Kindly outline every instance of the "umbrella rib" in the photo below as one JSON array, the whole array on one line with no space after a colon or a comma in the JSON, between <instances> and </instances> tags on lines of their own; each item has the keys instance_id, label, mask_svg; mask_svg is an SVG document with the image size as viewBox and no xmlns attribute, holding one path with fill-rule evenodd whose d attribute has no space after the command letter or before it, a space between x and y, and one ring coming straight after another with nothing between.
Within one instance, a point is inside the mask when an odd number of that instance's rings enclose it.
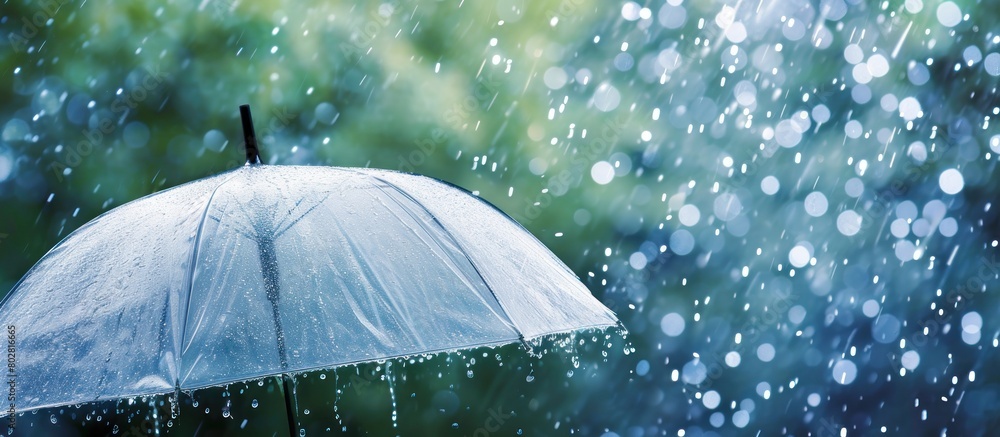
<instances>
[{"instance_id":1,"label":"umbrella rib","mask_svg":"<svg viewBox=\"0 0 1000 437\"><path fill-rule=\"evenodd\" d=\"M293 226L299 221L311 212L320 205L324 203L327 198L332 194L332 191L326 194L322 199L303 213L300 216L289 223L281 229L275 232L274 237L276 239ZM289 215L292 213L289 211Z\"/></svg>"},{"instance_id":2,"label":"umbrella rib","mask_svg":"<svg viewBox=\"0 0 1000 437\"><path fill-rule=\"evenodd\" d=\"M205 205L199 225L196 231L192 252L186 277L185 297L184 312L179 341L181 346L177 352L175 357L176 363L177 379L175 382L176 389L179 390L182 371L181 364L186 336L186 330L190 314L191 296L193 289L193 283L201 240L204 226L207 221L211 207L216 195L223 185L235 179L235 175L223 181L216 186Z\"/></svg>"},{"instance_id":3,"label":"umbrella rib","mask_svg":"<svg viewBox=\"0 0 1000 437\"><path fill-rule=\"evenodd\" d=\"M400 187L386 180L374 175L366 174L365 175L385 184L413 202L426 212L431 219L440 227L445 234L466 258L480 279L489 291L514 330L518 335L520 341L528 348L523 332L516 325L490 284L482 274L478 267L468 253L453 234L446 228L428 208ZM365 173L358 172L360 175Z\"/></svg>"},{"instance_id":4,"label":"umbrella rib","mask_svg":"<svg viewBox=\"0 0 1000 437\"><path fill-rule=\"evenodd\" d=\"M402 210L402 214L420 225L427 234L427 239L417 231L412 231L415 236L428 246L437 246L443 253L439 255L438 260L445 264L452 273L468 288L472 290L478 290L478 286L474 284L474 278L462 270L458 263L468 259L460 247L445 248L442 241L431 236L432 231L428 228L436 226L435 230L441 228L440 223L430 223L401 203L382 187L376 186L381 193ZM488 302L488 297L481 295L478 300L489 307L491 313L499 317L506 317L498 314ZM405 220L401 214L391 210L388 211L399 221ZM448 238L447 243L452 243L454 239ZM426 207L422 210L426 212ZM455 256L454 252L459 252Z\"/></svg>"},{"instance_id":5,"label":"umbrella rib","mask_svg":"<svg viewBox=\"0 0 1000 437\"><path fill-rule=\"evenodd\" d=\"M218 217L210 215L209 218L217 222L220 227L226 227L243 236L249 240L253 240L255 238L248 233L234 226L222 223L222 217Z\"/></svg>"}]
</instances>

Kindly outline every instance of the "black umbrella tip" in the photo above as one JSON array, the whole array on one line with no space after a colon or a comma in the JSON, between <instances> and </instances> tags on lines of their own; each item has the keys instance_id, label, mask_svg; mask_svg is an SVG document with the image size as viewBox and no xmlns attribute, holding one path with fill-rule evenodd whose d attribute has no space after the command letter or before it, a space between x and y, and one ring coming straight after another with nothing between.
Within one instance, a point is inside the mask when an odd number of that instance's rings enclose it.
<instances>
[{"instance_id":1,"label":"black umbrella tip","mask_svg":"<svg viewBox=\"0 0 1000 437\"><path fill-rule=\"evenodd\" d=\"M244 104L239 106L242 124L246 154L247 164L260 164L261 162L257 140L254 129L250 108L248 104Z\"/></svg>"}]
</instances>

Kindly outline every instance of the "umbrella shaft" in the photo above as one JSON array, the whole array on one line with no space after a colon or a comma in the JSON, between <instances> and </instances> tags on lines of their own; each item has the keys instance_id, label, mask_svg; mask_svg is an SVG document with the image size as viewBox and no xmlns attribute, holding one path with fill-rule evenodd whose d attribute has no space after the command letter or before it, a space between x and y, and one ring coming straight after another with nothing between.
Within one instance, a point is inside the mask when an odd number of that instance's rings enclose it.
<instances>
[{"instance_id":1,"label":"umbrella shaft","mask_svg":"<svg viewBox=\"0 0 1000 437\"><path fill-rule=\"evenodd\" d=\"M277 341L278 353L281 365L283 371L288 369L288 362L284 335L279 310L278 303L280 296L280 292L278 266L275 247L273 239L267 238L259 238L257 242L258 244L262 273L266 295L272 306L272 313Z\"/></svg>"}]
</instances>

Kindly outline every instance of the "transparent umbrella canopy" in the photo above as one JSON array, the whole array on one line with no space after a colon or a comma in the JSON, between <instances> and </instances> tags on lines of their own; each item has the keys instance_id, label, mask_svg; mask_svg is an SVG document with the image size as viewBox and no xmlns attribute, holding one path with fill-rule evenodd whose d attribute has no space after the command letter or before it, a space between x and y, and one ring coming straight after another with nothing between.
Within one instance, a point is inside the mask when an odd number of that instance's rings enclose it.
<instances>
[{"instance_id":1,"label":"transparent umbrella canopy","mask_svg":"<svg viewBox=\"0 0 1000 437\"><path fill-rule=\"evenodd\" d=\"M249 165L148 196L109 211L79 228L45 255L18 283L0 305L0 325L16 327L17 411L215 386L242 380L374 360L522 341L549 334L617 325L617 320L555 255L521 226L490 204L454 186L427 177L376 169L261 165L248 107L241 107Z\"/></svg>"}]
</instances>

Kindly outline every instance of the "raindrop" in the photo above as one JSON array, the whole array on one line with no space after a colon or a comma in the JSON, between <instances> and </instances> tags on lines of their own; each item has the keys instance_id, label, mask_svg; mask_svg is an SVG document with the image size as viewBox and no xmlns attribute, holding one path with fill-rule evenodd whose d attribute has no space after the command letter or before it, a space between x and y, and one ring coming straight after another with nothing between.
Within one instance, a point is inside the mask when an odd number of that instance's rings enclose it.
<instances>
[{"instance_id":1,"label":"raindrop","mask_svg":"<svg viewBox=\"0 0 1000 437\"><path fill-rule=\"evenodd\" d=\"M707 370L706 366L696 359L685 364L682 369L682 378L683 382L693 385L700 385L707 377Z\"/></svg>"},{"instance_id":2,"label":"raindrop","mask_svg":"<svg viewBox=\"0 0 1000 437\"><path fill-rule=\"evenodd\" d=\"M773 195L777 193L780 187L780 183L778 179L772 175L768 175L762 179L760 186L763 192L768 195Z\"/></svg>"},{"instance_id":3,"label":"raindrop","mask_svg":"<svg viewBox=\"0 0 1000 437\"><path fill-rule=\"evenodd\" d=\"M922 0L905 0L904 4L907 11L912 14L917 14L922 10L924 5Z\"/></svg>"},{"instance_id":4,"label":"raindrop","mask_svg":"<svg viewBox=\"0 0 1000 437\"><path fill-rule=\"evenodd\" d=\"M919 353L913 350L911 350L903 353L900 359L902 366L908 370L912 371L919 365L920 359Z\"/></svg>"},{"instance_id":5,"label":"raindrop","mask_svg":"<svg viewBox=\"0 0 1000 437\"><path fill-rule=\"evenodd\" d=\"M559 67L551 67L544 73L543 80L547 87L554 90L562 88L566 83L568 79L566 71Z\"/></svg>"},{"instance_id":6,"label":"raindrop","mask_svg":"<svg viewBox=\"0 0 1000 437\"><path fill-rule=\"evenodd\" d=\"M845 125L845 134L850 138L855 139L861 136L863 132L863 127L859 121L855 120L849 120Z\"/></svg>"},{"instance_id":7,"label":"raindrop","mask_svg":"<svg viewBox=\"0 0 1000 437\"><path fill-rule=\"evenodd\" d=\"M961 320L961 324L963 331L972 334L979 334L981 330L982 326L983 320L978 312L973 311L964 315Z\"/></svg>"},{"instance_id":8,"label":"raindrop","mask_svg":"<svg viewBox=\"0 0 1000 437\"><path fill-rule=\"evenodd\" d=\"M725 415L720 412L715 412L710 416L709 421L710 424L715 427L718 428L722 427L725 423Z\"/></svg>"},{"instance_id":9,"label":"raindrop","mask_svg":"<svg viewBox=\"0 0 1000 437\"><path fill-rule=\"evenodd\" d=\"M860 231L862 223L862 218L859 214L852 210L845 210L837 217L837 228L840 233L846 236L852 236L856 234Z\"/></svg>"},{"instance_id":10,"label":"raindrop","mask_svg":"<svg viewBox=\"0 0 1000 437\"><path fill-rule=\"evenodd\" d=\"M595 91L593 97L594 104L597 109L603 112L608 112L617 108L621 100L621 96L616 87L606 82L599 85Z\"/></svg>"},{"instance_id":11,"label":"raindrop","mask_svg":"<svg viewBox=\"0 0 1000 437\"><path fill-rule=\"evenodd\" d=\"M725 361L728 366L734 368L738 366L741 362L741 356L738 352L734 351L729 351L725 356Z\"/></svg>"},{"instance_id":12,"label":"raindrop","mask_svg":"<svg viewBox=\"0 0 1000 437\"><path fill-rule=\"evenodd\" d=\"M681 223L686 226L695 226L699 221L701 216L700 211L696 206L688 204L683 206L679 211L678 216Z\"/></svg>"},{"instance_id":13,"label":"raindrop","mask_svg":"<svg viewBox=\"0 0 1000 437\"><path fill-rule=\"evenodd\" d=\"M966 344L973 345L977 344L981 338L981 332L971 332L963 330L961 334L962 339Z\"/></svg>"},{"instance_id":14,"label":"raindrop","mask_svg":"<svg viewBox=\"0 0 1000 437\"><path fill-rule=\"evenodd\" d=\"M711 390L702 395L702 402L706 408L710 409L714 409L718 407L721 402L721 397L719 393L715 390Z\"/></svg>"},{"instance_id":15,"label":"raindrop","mask_svg":"<svg viewBox=\"0 0 1000 437\"><path fill-rule=\"evenodd\" d=\"M763 362L769 362L773 360L776 352L774 346L769 343L765 343L758 346L757 351L757 358Z\"/></svg>"},{"instance_id":16,"label":"raindrop","mask_svg":"<svg viewBox=\"0 0 1000 437\"><path fill-rule=\"evenodd\" d=\"M953 195L961 192L964 187L964 179L961 173L957 169L951 168L953 169L948 169L941 173L939 180L940 189L947 194Z\"/></svg>"},{"instance_id":17,"label":"raindrop","mask_svg":"<svg viewBox=\"0 0 1000 437\"><path fill-rule=\"evenodd\" d=\"M24 140L31 132L28 123L18 118L11 118L6 124L0 136L3 141L10 142Z\"/></svg>"},{"instance_id":18,"label":"raindrop","mask_svg":"<svg viewBox=\"0 0 1000 437\"><path fill-rule=\"evenodd\" d=\"M625 20L632 21L637 21L640 17L640 12L642 8L639 4L629 1L624 4L621 11L622 16Z\"/></svg>"},{"instance_id":19,"label":"raindrop","mask_svg":"<svg viewBox=\"0 0 1000 437\"><path fill-rule=\"evenodd\" d=\"M872 76L877 77L883 77L889 72L889 64L887 59L880 54L877 53L870 56L866 64Z\"/></svg>"},{"instance_id":20,"label":"raindrop","mask_svg":"<svg viewBox=\"0 0 1000 437\"><path fill-rule=\"evenodd\" d=\"M995 77L1000 75L1000 53L989 53L985 58L983 64L984 70L990 75Z\"/></svg>"},{"instance_id":21,"label":"raindrop","mask_svg":"<svg viewBox=\"0 0 1000 437\"><path fill-rule=\"evenodd\" d=\"M860 46L853 43L846 46L844 50L844 56L845 60L851 64L857 64L861 63L864 59L864 53Z\"/></svg>"},{"instance_id":22,"label":"raindrop","mask_svg":"<svg viewBox=\"0 0 1000 437\"><path fill-rule=\"evenodd\" d=\"M789 321L790 321L794 324L799 324L803 322L807 313L806 309L801 305L796 305L789 309L788 314Z\"/></svg>"},{"instance_id":23,"label":"raindrop","mask_svg":"<svg viewBox=\"0 0 1000 437\"><path fill-rule=\"evenodd\" d=\"M982 61L982 53L977 46L968 46L963 52L963 58L967 65L971 66Z\"/></svg>"},{"instance_id":24,"label":"raindrop","mask_svg":"<svg viewBox=\"0 0 1000 437\"><path fill-rule=\"evenodd\" d=\"M641 270L646 267L647 263L646 255L641 252L634 252L629 258L629 262L631 267L636 270Z\"/></svg>"},{"instance_id":25,"label":"raindrop","mask_svg":"<svg viewBox=\"0 0 1000 437\"><path fill-rule=\"evenodd\" d=\"M862 84L867 84L872 80L872 76L871 72L868 67L865 63L858 63L853 67L852 72L852 77L857 83Z\"/></svg>"},{"instance_id":26,"label":"raindrop","mask_svg":"<svg viewBox=\"0 0 1000 437\"><path fill-rule=\"evenodd\" d=\"M142 148L147 144L150 138L150 130L143 122L129 122L123 129L122 138L126 145L132 148Z\"/></svg>"},{"instance_id":27,"label":"raindrop","mask_svg":"<svg viewBox=\"0 0 1000 437\"><path fill-rule=\"evenodd\" d=\"M902 239L906 237L909 233L909 225L906 219L901 218L897 218L891 222L890 227L890 232L894 237Z\"/></svg>"},{"instance_id":28,"label":"raindrop","mask_svg":"<svg viewBox=\"0 0 1000 437\"><path fill-rule=\"evenodd\" d=\"M682 6L670 4L669 3L662 6L658 13L658 20L661 25L669 29L676 29L681 27L686 20L686 9Z\"/></svg>"},{"instance_id":29,"label":"raindrop","mask_svg":"<svg viewBox=\"0 0 1000 437\"><path fill-rule=\"evenodd\" d=\"M669 241L669 247L676 255L688 255L694 248L695 240L693 235L688 231L684 229L680 229L671 234Z\"/></svg>"},{"instance_id":30,"label":"raindrop","mask_svg":"<svg viewBox=\"0 0 1000 437\"><path fill-rule=\"evenodd\" d=\"M591 178L597 183L601 185L605 185L611 182L615 175L615 169L609 162L603 161L599 161L592 166L591 171Z\"/></svg>"},{"instance_id":31,"label":"raindrop","mask_svg":"<svg viewBox=\"0 0 1000 437\"><path fill-rule=\"evenodd\" d=\"M831 21L837 21L842 19L847 14L848 10L847 4L842 0L821 0L819 8L823 17ZM855 3L853 0L851 3Z\"/></svg>"},{"instance_id":32,"label":"raindrop","mask_svg":"<svg viewBox=\"0 0 1000 437\"><path fill-rule=\"evenodd\" d=\"M209 131L204 135L203 140L204 147L215 152L222 152L228 143L228 141L223 133L218 130L214 129Z\"/></svg>"},{"instance_id":33,"label":"raindrop","mask_svg":"<svg viewBox=\"0 0 1000 437\"><path fill-rule=\"evenodd\" d=\"M834 37L833 33L826 26L820 26L811 32L811 41L815 47L822 50L828 48L833 43Z\"/></svg>"},{"instance_id":34,"label":"raindrop","mask_svg":"<svg viewBox=\"0 0 1000 437\"><path fill-rule=\"evenodd\" d=\"M939 23L946 27L953 27L959 24L962 19L962 13L959 7L953 1L946 1L938 6L936 14Z\"/></svg>"},{"instance_id":35,"label":"raindrop","mask_svg":"<svg viewBox=\"0 0 1000 437\"><path fill-rule=\"evenodd\" d=\"M896 243L894 250L896 256L900 261L904 262L913 260L916 252L916 247L913 243L908 240L901 240Z\"/></svg>"},{"instance_id":36,"label":"raindrop","mask_svg":"<svg viewBox=\"0 0 1000 437\"><path fill-rule=\"evenodd\" d=\"M733 43L736 44L743 42L747 36L747 32L746 28L744 24L738 21L736 21L729 26L725 31L725 35L728 40ZM801 35L798 37L801 38Z\"/></svg>"},{"instance_id":37,"label":"raindrop","mask_svg":"<svg viewBox=\"0 0 1000 437\"><path fill-rule=\"evenodd\" d=\"M806 196L804 203L805 210L810 216L819 217L825 214L828 208L828 202L826 197L822 192L814 191Z\"/></svg>"},{"instance_id":38,"label":"raindrop","mask_svg":"<svg viewBox=\"0 0 1000 437\"><path fill-rule=\"evenodd\" d=\"M783 147L789 148L797 146L802 139L802 131L790 120L781 120L775 128L775 140Z\"/></svg>"},{"instance_id":39,"label":"raindrop","mask_svg":"<svg viewBox=\"0 0 1000 437\"><path fill-rule=\"evenodd\" d=\"M873 299L868 299L862 306L862 311L864 315L870 318L874 318L879 314L880 306L878 302Z\"/></svg>"},{"instance_id":40,"label":"raindrop","mask_svg":"<svg viewBox=\"0 0 1000 437\"><path fill-rule=\"evenodd\" d=\"M899 102L897 98L892 94L887 94L882 97L880 101L880 105L883 110L887 112L891 112L895 111L898 107Z\"/></svg>"},{"instance_id":41,"label":"raindrop","mask_svg":"<svg viewBox=\"0 0 1000 437\"><path fill-rule=\"evenodd\" d=\"M87 108L87 105L90 100L90 97L82 94L78 94L70 98L66 106L66 115L68 120L75 125L81 125L86 121L89 116L89 112Z\"/></svg>"},{"instance_id":42,"label":"raindrop","mask_svg":"<svg viewBox=\"0 0 1000 437\"><path fill-rule=\"evenodd\" d=\"M661 318L660 324L662 332L671 337L676 337L682 334L685 328L685 321L681 315L677 313L669 313Z\"/></svg>"},{"instance_id":43,"label":"raindrop","mask_svg":"<svg viewBox=\"0 0 1000 437\"><path fill-rule=\"evenodd\" d=\"M739 410L733 414L732 420L734 425L738 428L743 428L747 426L749 422L749 413L744 410Z\"/></svg>"},{"instance_id":44,"label":"raindrop","mask_svg":"<svg viewBox=\"0 0 1000 437\"><path fill-rule=\"evenodd\" d=\"M852 383L855 379L857 375L857 367L851 360L839 360L833 365L832 374L835 381L840 384L845 385Z\"/></svg>"},{"instance_id":45,"label":"raindrop","mask_svg":"<svg viewBox=\"0 0 1000 437\"><path fill-rule=\"evenodd\" d=\"M955 235L958 231L958 225L956 220L952 217L948 217L943 220L939 225L938 230L942 236L951 237Z\"/></svg>"},{"instance_id":46,"label":"raindrop","mask_svg":"<svg viewBox=\"0 0 1000 437\"><path fill-rule=\"evenodd\" d=\"M807 402L810 406L814 407L818 406L821 400L821 398L819 394L815 393L812 393L807 396Z\"/></svg>"},{"instance_id":47,"label":"raindrop","mask_svg":"<svg viewBox=\"0 0 1000 437\"><path fill-rule=\"evenodd\" d=\"M925 204L922 210L922 214L927 220L936 221L943 219L946 213L947 207L941 200L935 199Z\"/></svg>"},{"instance_id":48,"label":"raindrop","mask_svg":"<svg viewBox=\"0 0 1000 437\"><path fill-rule=\"evenodd\" d=\"M848 180L845 184L845 193L849 196L853 198L858 198L863 194L864 190L864 185L863 181L859 178L855 177Z\"/></svg>"},{"instance_id":49,"label":"raindrop","mask_svg":"<svg viewBox=\"0 0 1000 437\"><path fill-rule=\"evenodd\" d=\"M742 211L742 205L739 199L736 195L728 193L722 193L714 200L714 214L720 219L724 221L729 221L737 217Z\"/></svg>"},{"instance_id":50,"label":"raindrop","mask_svg":"<svg viewBox=\"0 0 1000 437\"><path fill-rule=\"evenodd\" d=\"M754 105L756 102L757 94L757 90L753 82L746 80L742 80L735 85L733 91L736 100L740 105L748 107Z\"/></svg>"},{"instance_id":51,"label":"raindrop","mask_svg":"<svg viewBox=\"0 0 1000 437\"><path fill-rule=\"evenodd\" d=\"M640 360L636 367L636 374L639 376L644 376L649 373L650 367L650 363L646 360Z\"/></svg>"},{"instance_id":52,"label":"raindrop","mask_svg":"<svg viewBox=\"0 0 1000 437\"><path fill-rule=\"evenodd\" d=\"M927 219L922 218L914 221L911 227L913 235L920 238L926 237L930 232L930 224Z\"/></svg>"},{"instance_id":53,"label":"raindrop","mask_svg":"<svg viewBox=\"0 0 1000 437\"><path fill-rule=\"evenodd\" d=\"M923 116L922 108L921 105L917 99L913 97L906 97L900 101L898 107L900 116L905 120L910 121Z\"/></svg>"},{"instance_id":54,"label":"raindrop","mask_svg":"<svg viewBox=\"0 0 1000 437\"><path fill-rule=\"evenodd\" d=\"M809 263L811 256L810 252L808 248L802 245L797 245L791 249L789 253L789 261L793 266L797 268L801 268L805 266Z\"/></svg>"},{"instance_id":55,"label":"raindrop","mask_svg":"<svg viewBox=\"0 0 1000 437\"><path fill-rule=\"evenodd\" d=\"M830 120L831 114L829 109L826 105L820 104L815 107L811 110L811 115L816 122L821 124L826 122Z\"/></svg>"},{"instance_id":56,"label":"raindrop","mask_svg":"<svg viewBox=\"0 0 1000 437\"><path fill-rule=\"evenodd\" d=\"M892 315L882 313L873 323L871 328L873 339L879 343L886 344L894 342L899 336L901 325L900 321Z\"/></svg>"},{"instance_id":57,"label":"raindrop","mask_svg":"<svg viewBox=\"0 0 1000 437\"><path fill-rule=\"evenodd\" d=\"M930 73L928 69L924 64L911 61L908 65L907 70L907 77L912 84L919 86L927 83L930 79Z\"/></svg>"},{"instance_id":58,"label":"raindrop","mask_svg":"<svg viewBox=\"0 0 1000 437\"><path fill-rule=\"evenodd\" d=\"M317 121L331 126L339 117L339 112L333 104L326 102L322 102L315 107L315 117Z\"/></svg>"},{"instance_id":59,"label":"raindrop","mask_svg":"<svg viewBox=\"0 0 1000 437\"><path fill-rule=\"evenodd\" d=\"M904 200L906 201L901 202L896 206L895 211L897 217L907 220L911 220L916 219L918 215L918 211L917 207L915 203L909 200Z\"/></svg>"},{"instance_id":60,"label":"raindrop","mask_svg":"<svg viewBox=\"0 0 1000 437\"><path fill-rule=\"evenodd\" d=\"M5 181L10 178L10 177L13 172L14 162L13 158L8 154L4 153L0 153L0 183Z\"/></svg>"}]
</instances>

